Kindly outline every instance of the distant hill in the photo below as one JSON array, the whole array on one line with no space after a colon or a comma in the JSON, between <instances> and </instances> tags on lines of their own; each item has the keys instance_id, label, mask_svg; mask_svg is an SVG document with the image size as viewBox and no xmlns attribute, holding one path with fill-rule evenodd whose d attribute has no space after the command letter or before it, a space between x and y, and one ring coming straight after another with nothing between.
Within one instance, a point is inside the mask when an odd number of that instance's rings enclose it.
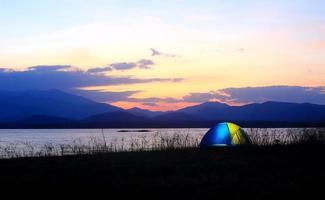
<instances>
[{"instance_id":1,"label":"distant hill","mask_svg":"<svg viewBox=\"0 0 325 200\"><path fill-rule=\"evenodd\" d=\"M291 122L300 122L321 121L325 121L325 105L320 105L305 103L300 104L296 103L276 102L268 102L259 104L257 103L240 106L230 106L225 104L221 104L216 102L210 102L182 109L174 112L179 112L191 114L197 116L200 120L233 121L250 121Z\"/></svg>"},{"instance_id":2,"label":"distant hill","mask_svg":"<svg viewBox=\"0 0 325 200\"><path fill-rule=\"evenodd\" d=\"M221 110L227 108L231 107L230 106L226 104L217 102L206 102L198 105L186 107L182 109L178 110L178 112L183 112L187 113L196 114L199 112L204 112L209 113Z\"/></svg>"},{"instance_id":3,"label":"distant hill","mask_svg":"<svg viewBox=\"0 0 325 200\"><path fill-rule=\"evenodd\" d=\"M48 90L44 91L40 90L30 90L28 91L0 91L0 122L13 122L17 121L22 120L29 117L38 115L64 118L73 119L81 119L95 114L111 112L117 111L121 111L122 109L108 104L100 103L95 102L80 96L70 94L57 90Z\"/></svg>"},{"instance_id":4,"label":"distant hill","mask_svg":"<svg viewBox=\"0 0 325 200\"><path fill-rule=\"evenodd\" d=\"M116 111L118 112L113 112L101 114L94 115L90 117L88 117L80 121L80 122L87 123L102 123L121 122L128 123L132 122L143 121L147 120L147 118L136 116L125 111Z\"/></svg>"},{"instance_id":5,"label":"distant hill","mask_svg":"<svg viewBox=\"0 0 325 200\"><path fill-rule=\"evenodd\" d=\"M19 121L16 123L22 124L26 124L30 125L37 124L55 124L70 123L74 123L77 121L65 118L57 117L48 116L40 115L35 115L37 116L32 116Z\"/></svg>"},{"instance_id":6,"label":"distant hill","mask_svg":"<svg viewBox=\"0 0 325 200\"><path fill-rule=\"evenodd\" d=\"M229 109L232 107L229 105L217 102L206 102L201 104L184 108L176 111L174 112L178 113L178 112L190 114L201 120L221 120L228 117L229 113Z\"/></svg>"},{"instance_id":7,"label":"distant hill","mask_svg":"<svg viewBox=\"0 0 325 200\"><path fill-rule=\"evenodd\" d=\"M77 128L144 128L148 127L151 123L149 118L142 117L134 115L125 111L116 111L118 112L113 112L101 114L94 115L90 117L88 117L79 121L75 124Z\"/></svg>"},{"instance_id":8,"label":"distant hill","mask_svg":"<svg viewBox=\"0 0 325 200\"><path fill-rule=\"evenodd\" d=\"M178 111L176 112L170 112L163 114L157 116L153 118L153 121L174 121L172 122L179 121L196 121L201 120L194 114L192 114Z\"/></svg>"},{"instance_id":9,"label":"distant hill","mask_svg":"<svg viewBox=\"0 0 325 200\"><path fill-rule=\"evenodd\" d=\"M107 123L100 125L111 127L125 127L129 125L132 127L208 127L217 122L228 121L237 122L245 126L263 127L264 126L270 127L309 126L314 126L325 125L325 106L305 103L301 104L296 103L274 102L258 103L239 106L229 106L229 105L216 102L207 102L194 106L188 107L175 111L163 112L159 113L146 110L137 109L125 110L125 112L117 112L93 116L85 120L92 123L99 122L103 122ZM134 112L135 110L140 112L138 113Z\"/></svg>"},{"instance_id":10,"label":"distant hill","mask_svg":"<svg viewBox=\"0 0 325 200\"><path fill-rule=\"evenodd\" d=\"M80 96L70 94L57 90L31 90L29 91L0 91L0 128L8 128L23 127L26 125L31 125L28 127L46 127L46 125L54 124L58 125L52 127L78 127L82 128L89 127L124 127L122 128L140 127L209 127L216 122L225 121L237 122L249 126L325 126L325 105L320 105L305 103L268 102L262 103L256 103L240 106L231 106L226 104L215 102L207 102L197 105L188 107L174 111L163 112L152 111L139 108L134 108L125 110L108 104L98 103Z\"/></svg>"},{"instance_id":11,"label":"distant hill","mask_svg":"<svg viewBox=\"0 0 325 200\"><path fill-rule=\"evenodd\" d=\"M159 115L163 114L166 112L158 111L152 111L144 109L138 108L139 107L135 107L133 108L125 110L127 111L127 112L140 117L145 117L149 118L158 116Z\"/></svg>"}]
</instances>

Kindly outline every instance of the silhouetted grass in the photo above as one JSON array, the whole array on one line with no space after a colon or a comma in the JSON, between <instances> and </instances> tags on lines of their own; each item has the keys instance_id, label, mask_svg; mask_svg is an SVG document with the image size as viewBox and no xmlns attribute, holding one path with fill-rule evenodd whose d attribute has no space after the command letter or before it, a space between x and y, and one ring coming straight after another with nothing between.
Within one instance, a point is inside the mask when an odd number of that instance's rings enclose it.
<instances>
[{"instance_id":1,"label":"silhouetted grass","mask_svg":"<svg viewBox=\"0 0 325 200\"><path fill-rule=\"evenodd\" d=\"M202 136L194 136L189 134L179 133L168 135L157 133L152 136L143 135L139 137L117 138L94 137L86 143L80 140L76 140L72 143L59 145L48 143L38 147L30 143L13 143L1 148L0 151L3 158L17 158L15 159L0 159L0 191L4 192L13 189L16 193L23 190L48 192L52 195L67 192L74 195L83 194L88 191L91 195L101 194L106 197L119 199L127 197L135 198L176 199L218 199L222 198L239 199L276 199L280 198L295 199L303 198L308 199L319 199L323 194L323 182L325 178L325 150L324 129L291 129L286 134L274 131L276 129L254 129L247 131L253 142L252 146L242 146L235 148L222 147L214 149L199 149L198 145Z\"/></svg>"},{"instance_id":2,"label":"silhouetted grass","mask_svg":"<svg viewBox=\"0 0 325 200\"><path fill-rule=\"evenodd\" d=\"M158 132L150 136L145 134L135 137L131 137L113 138L108 140L102 131L101 137L90 137L89 141L85 143L79 139L77 139L68 144L62 144L46 143L41 146L35 146L34 144L27 142L20 142L12 143L0 146L0 158L34 157L65 156L68 155L90 155L113 152L134 152L153 151L172 150L194 148L198 148L201 139L204 133L200 135L192 135L188 133L183 133L165 134ZM246 130L252 142L252 146L262 147L267 146L307 145L325 145L325 128L284 129L253 128Z\"/></svg>"},{"instance_id":3,"label":"silhouetted grass","mask_svg":"<svg viewBox=\"0 0 325 200\"><path fill-rule=\"evenodd\" d=\"M136 137L131 137L113 138L108 141L103 133L101 137L90 137L89 141L86 144L79 139L74 140L68 144L62 144L46 143L41 146L35 146L28 142L18 142L0 146L0 157L5 158L32 157L64 156L67 155L90 155L102 153L115 152L130 152L153 151L166 150L197 147L201 139L187 133L183 134L176 133L172 135L165 135L158 132L151 136L143 135Z\"/></svg>"},{"instance_id":4,"label":"silhouetted grass","mask_svg":"<svg viewBox=\"0 0 325 200\"><path fill-rule=\"evenodd\" d=\"M24 189L34 193L47 192L52 196L56 194L66 197L66 192L74 196L88 194L93 196L102 194L101 198L116 199L126 198L131 199L145 198L164 199L219 199L223 198L232 199L320 199L323 195L323 182L325 178L325 145L313 145L309 146L303 145L272 145L262 147L258 146L231 148L204 149L192 148L168 149L154 151L118 152L110 152L87 155L60 156L54 157L49 156L34 158L0 159L0 192L14 190L14 194L20 193Z\"/></svg>"},{"instance_id":5,"label":"silhouetted grass","mask_svg":"<svg viewBox=\"0 0 325 200\"><path fill-rule=\"evenodd\" d=\"M285 145L306 145L321 144L325 144L325 128L297 128L279 129L257 128L253 128L248 130L249 135L253 145L258 146L262 146Z\"/></svg>"}]
</instances>

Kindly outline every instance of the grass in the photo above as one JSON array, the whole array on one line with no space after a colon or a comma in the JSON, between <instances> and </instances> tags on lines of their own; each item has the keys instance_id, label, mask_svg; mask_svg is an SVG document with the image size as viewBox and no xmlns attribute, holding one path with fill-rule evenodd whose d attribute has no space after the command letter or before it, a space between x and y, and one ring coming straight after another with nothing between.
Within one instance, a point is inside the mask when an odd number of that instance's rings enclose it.
<instances>
[{"instance_id":1,"label":"grass","mask_svg":"<svg viewBox=\"0 0 325 200\"><path fill-rule=\"evenodd\" d=\"M64 191L74 195L90 193L93 197L100 194L106 197L119 199L123 197L165 199L193 199L212 198L251 199L302 198L315 199L323 196L323 184L325 177L325 145L324 129L292 129L286 134L271 131L266 134L266 129L254 129L248 131L253 143L251 146L241 146L234 148L223 147L214 149L197 149L200 139L187 134L176 133L172 135L155 134L153 137L123 138L119 140L107 140L103 133L102 138L92 138L87 145L77 140L72 144L62 145L45 144L40 149L29 143L9 145L1 149L2 156L10 159L0 159L0 192L6 192L12 189L16 191L26 190L56 194Z\"/></svg>"},{"instance_id":2,"label":"grass","mask_svg":"<svg viewBox=\"0 0 325 200\"><path fill-rule=\"evenodd\" d=\"M113 138L108 141L103 132L101 137L90 137L87 143L77 139L68 144L62 144L46 143L41 146L37 146L27 142L18 142L0 146L0 157L3 158L35 157L61 156L70 155L92 155L101 153L120 152L132 152L153 151L171 149L190 148L197 147L200 141L200 137L196 137L186 133L185 134L177 133L171 135L167 135L160 133L156 133L151 136L150 137L144 134L138 137L120 138Z\"/></svg>"},{"instance_id":3,"label":"grass","mask_svg":"<svg viewBox=\"0 0 325 200\"><path fill-rule=\"evenodd\" d=\"M188 133L175 133L171 135L165 134L158 132L149 136L144 134L137 137L121 138L113 138L108 141L102 129L101 137L91 137L87 143L77 139L68 144L62 144L46 143L41 146L37 146L29 142L20 142L12 143L0 146L0 158L38 157L60 156L73 155L93 155L101 153L122 152L132 152L155 151L178 149L198 148L201 139L203 135L192 135ZM325 128L286 129L282 129L282 133L279 129L272 129L254 128L247 131L252 142L252 146L259 147L272 146L276 145L285 146L292 145L290 146L313 145L317 144L324 145L325 143Z\"/></svg>"},{"instance_id":4,"label":"grass","mask_svg":"<svg viewBox=\"0 0 325 200\"><path fill-rule=\"evenodd\" d=\"M65 191L75 195L87 193L93 195L103 195L107 198L115 198L120 199L124 197L164 199L193 199L210 198L216 199L220 198L241 199L247 198L252 199L302 198L315 199L323 196L323 183L325 176L325 161L324 157L325 149L323 145L301 146L274 146L253 147L221 148L211 150L202 150L195 148L170 149L151 151L129 152L111 152L89 155L76 155L70 156L6 159L0 160L0 191L4 192L9 188L19 191L26 189L37 192L48 192L53 195Z\"/></svg>"},{"instance_id":5,"label":"grass","mask_svg":"<svg viewBox=\"0 0 325 200\"><path fill-rule=\"evenodd\" d=\"M279 129L257 128L249 129L249 136L254 146L269 146L280 145L284 146L289 145L302 145L325 144L325 128L296 128L282 129L282 131Z\"/></svg>"}]
</instances>

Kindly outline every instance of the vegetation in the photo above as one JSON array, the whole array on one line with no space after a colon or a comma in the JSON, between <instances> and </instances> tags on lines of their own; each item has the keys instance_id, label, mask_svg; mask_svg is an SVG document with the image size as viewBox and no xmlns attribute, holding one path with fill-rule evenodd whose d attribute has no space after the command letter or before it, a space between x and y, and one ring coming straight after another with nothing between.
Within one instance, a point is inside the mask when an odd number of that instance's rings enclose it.
<instances>
[{"instance_id":1,"label":"vegetation","mask_svg":"<svg viewBox=\"0 0 325 200\"><path fill-rule=\"evenodd\" d=\"M0 160L0 191L4 192L12 190L16 191L28 190L28 192L48 192L52 195L66 195L66 192L75 196L87 194L92 195L100 195L109 199L115 198L119 199L129 197L136 199L140 198L169 199L200 199L204 198L213 199L227 198L234 199L298 199L302 198L311 199L318 199L323 196L323 191L325 175L325 150L324 145L305 145L297 146L289 145L285 146L279 145L274 146L226 148L221 148L210 150L202 150L195 148L171 149L152 151L122 152L111 152L88 155L81 155L49 157L6 159Z\"/></svg>"},{"instance_id":2,"label":"vegetation","mask_svg":"<svg viewBox=\"0 0 325 200\"><path fill-rule=\"evenodd\" d=\"M82 142L80 139L75 140L71 143L67 144L59 144L47 143L41 146L37 146L29 142L18 142L0 146L0 154L1 158L35 157L54 156L79 155L92 155L101 153L120 152L132 152L155 151L178 149L198 148L202 135L192 135L188 133L176 133L169 135L158 132L152 135L144 134L138 137L122 138L115 138L108 140L102 132L102 137L91 137L87 143ZM282 132L278 129L256 128L248 129L248 133L252 141L252 146L258 147L279 145L283 146L292 145L304 145L325 144L325 128L285 129Z\"/></svg>"},{"instance_id":3,"label":"vegetation","mask_svg":"<svg viewBox=\"0 0 325 200\"><path fill-rule=\"evenodd\" d=\"M254 146L262 146L285 145L306 145L321 144L325 144L325 128L294 128L282 129L282 131L278 131L281 129L254 128L249 129L249 135L252 142Z\"/></svg>"},{"instance_id":4,"label":"vegetation","mask_svg":"<svg viewBox=\"0 0 325 200\"><path fill-rule=\"evenodd\" d=\"M294 130L285 136L271 131L266 135L261 135L264 129L248 131L253 141L253 146L241 146L237 148L230 148L222 147L214 149L198 149L199 138L186 134L176 133L172 135L164 135L157 133L152 137L145 136L138 138L123 138L118 141L105 138L92 138L88 145L78 140L69 145L59 145L47 144L39 148L27 143L23 145L19 144L11 145L1 148L1 155L6 158L21 157L13 159L0 159L0 191L4 192L12 190L19 191L26 189L30 191L57 193L67 192L75 196L86 193L120 199L124 197L166 199L201 199L206 197L210 199L217 199L222 197L234 199L276 199L280 197L289 199L300 198L316 199L323 196L323 181L325 177L325 150L324 129L305 129L298 133Z\"/></svg>"}]
</instances>

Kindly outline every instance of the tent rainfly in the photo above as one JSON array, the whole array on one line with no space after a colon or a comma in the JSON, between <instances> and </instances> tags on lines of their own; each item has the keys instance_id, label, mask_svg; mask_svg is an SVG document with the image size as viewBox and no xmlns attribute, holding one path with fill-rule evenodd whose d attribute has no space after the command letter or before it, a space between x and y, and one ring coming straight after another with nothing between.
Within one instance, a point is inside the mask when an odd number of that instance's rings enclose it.
<instances>
[{"instance_id":1,"label":"tent rainfly","mask_svg":"<svg viewBox=\"0 0 325 200\"><path fill-rule=\"evenodd\" d=\"M251 141L248 136L244 131L244 130L237 125L229 122L224 122L222 123L218 123L207 132L202 139L200 145L201 148L206 148L218 146L230 146L247 145L251 144Z\"/></svg>"}]
</instances>

